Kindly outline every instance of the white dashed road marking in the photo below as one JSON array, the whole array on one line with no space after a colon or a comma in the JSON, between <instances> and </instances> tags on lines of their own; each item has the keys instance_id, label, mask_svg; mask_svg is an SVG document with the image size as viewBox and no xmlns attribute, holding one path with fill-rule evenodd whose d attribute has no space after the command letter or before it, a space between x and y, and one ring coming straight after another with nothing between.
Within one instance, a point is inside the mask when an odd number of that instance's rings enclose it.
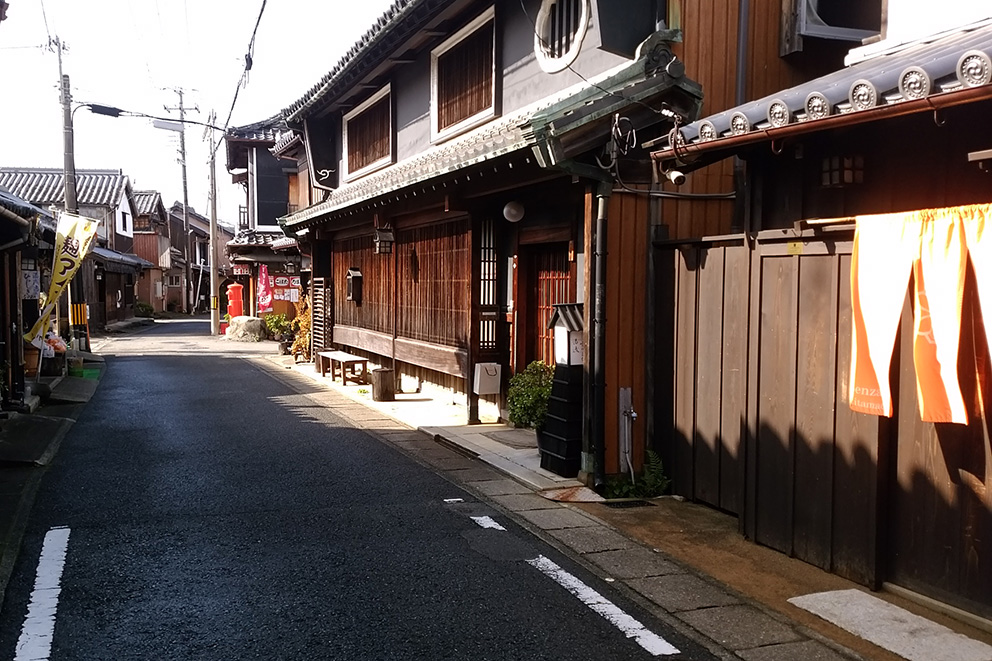
<instances>
[{"instance_id":1,"label":"white dashed road marking","mask_svg":"<svg viewBox=\"0 0 992 661\"><path fill-rule=\"evenodd\" d=\"M54 528L47 533L44 540L35 579L34 589L31 595L27 614L17 643L14 661L43 661L49 658L54 634L55 620L61 586L60 585L66 554L70 530L66 528Z\"/></svg>"},{"instance_id":2,"label":"white dashed road marking","mask_svg":"<svg viewBox=\"0 0 992 661\"><path fill-rule=\"evenodd\" d=\"M586 605L610 622L629 638L633 638L640 646L654 656L679 654L679 650L669 643L663 638L645 628L644 625L578 579L544 556L540 556L527 562L558 583L570 592Z\"/></svg>"},{"instance_id":3,"label":"white dashed road marking","mask_svg":"<svg viewBox=\"0 0 992 661\"><path fill-rule=\"evenodd\" d=\"M526 562L556 582L575 596L583 603L611 623L629 638L633 639L643 648L654 656L672 655L679 654L679 650L661 637L648 630L645 626L587 585L578 578L563 569L545 556L539 556ZM506 531L504 527L488 516L471 517L480 527Z\"/></svg>"},{"instance_id":4,"label":"white dashed road marking","mask_svg":"<svg viewBox=\"0 0 992 661\"><path fill-rule=\"evenodd\" d=\"M471 517L478 525L484 528L504 531L506 529L489 516L479 516L477 517Z\"/></svg>"}]
</instances>

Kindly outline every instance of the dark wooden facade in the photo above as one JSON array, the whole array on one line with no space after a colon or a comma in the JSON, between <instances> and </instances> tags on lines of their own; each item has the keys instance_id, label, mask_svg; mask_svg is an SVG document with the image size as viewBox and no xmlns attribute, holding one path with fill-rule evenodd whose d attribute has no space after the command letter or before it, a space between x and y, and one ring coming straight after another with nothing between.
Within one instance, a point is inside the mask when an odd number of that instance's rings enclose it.
<instances>
[{"instance_id":1,"label":"dark wooden facade","mask_svg":"<svg viewBox=\"0 0 992 661\"><path fill-rule=\"evenodd\" d=\"M310 207L285 219L286 231L303 231L312 251L314 283L314 345L335 346L369 356L373 362L440 387L467 401L471 420L477 419L480 400L505 417L505 389L510 376L534 360L553 361L553 331L546 326L557 303L585 303L586 315L592 314L594 231L597 213L596 189L613 175L600 160L614 136L613 118L619 113L645 139L667 129L664 114L648 112L663 103L690 118L698 113L699 91L694 81L662 71L664 63L677 62L667 44L679 35L666 30L666 3L647 0L629 8L637 17L605 2L582 3L583 18L572 72L546 67L535 52L534 25L542 0L501 0L495 3L418 3L403 20L408 41L370 50L347 65L355 72L332 78L283 113L291 129L300 133L308 149L300 154L299 171L310 175L309 185L291 184L291 196ZM584 464L590 471L594 445L605 446L605 472L618 472L619 390L631 390L634 410L648 409L646 376L647 262L650 239L648 196L616 190L607 208L607 280L603 430L586 427ZM492 362L502 365L503 393L477 397L471 392L475 365ZM646 152L625 153L625 175L643 188L648 174ZM376 135L392 130L390 149L359 149L370 132L365 121L378 118ZM362 275L362 301L347 300L348 273ZM644 458L646 424L634 427L636 469ZM602 20L626 25L621 45L599 28ZM472 71L458 72L449 65L465 48ZM375 251L380 230L394 241L388 254ZM467 95L459 102L447 86L464 88ZM603 94L601 85L615 86L624 93ZM509 203L522 212L522 218L504 212Z\"/></svg>"},{"instance_id":2,"label":"dark wooden facade","mask_svg":"<svg viewBox=\"0 0 992 661\"><path fill-rule=\"evenodd\" d=\"M969 154L992 144L992 131L985 119L992 110L991 96L980 89L961 104L858 123L841 123L819 132L813 129L772 145L764 141L730 152L743 160L748 191L744 210L751 233L655 241L656 306L672 314L656 325L656 374L674 374L656 390L654 444L663 451L673 472L675 492L740 516L741 531L750 539L875 589L888 582L990 619L992 613L992 463L992 431L987 402L992 401L991 361L974 269L968 268L957 371L971 422L967 425L923 423L918 406L912 341L914 308L908 288L890 372L896 413L889 419L853 412L847 402L851 354L851 258L854 216L989 202L990 175L969 160ZM859 171L847 182L832 176L833 164L846 161ZM803 222L819 218L839 219L825 225ZM727 204L712 201L691 203L698 206Z\"/></svg>"}]
</instances>

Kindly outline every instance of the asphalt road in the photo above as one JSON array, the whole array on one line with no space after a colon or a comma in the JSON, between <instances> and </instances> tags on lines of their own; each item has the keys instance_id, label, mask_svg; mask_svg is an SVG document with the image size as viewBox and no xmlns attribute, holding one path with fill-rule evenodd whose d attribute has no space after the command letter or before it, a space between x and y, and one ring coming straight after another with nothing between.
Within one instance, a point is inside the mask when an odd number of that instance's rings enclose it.
<instances>
[{"instance_id":1,"label":"asphalt road","mask_svg":"<svg viewBox=\"0 0 992 661\"><path fill-rule=\"evenodd\" d=\"M107 368L97 392L66 437L42 484L0 615L0 659L27 659L29 649L50 649L50 659L570 659L711 659L711 654L664 625L617 590L527 532L505 514L387 444L354 427L226 345L221 352L203 322L163 324L108 346ZM681 652L657 657L666 643Z\"/></svg>"}]
</instances>

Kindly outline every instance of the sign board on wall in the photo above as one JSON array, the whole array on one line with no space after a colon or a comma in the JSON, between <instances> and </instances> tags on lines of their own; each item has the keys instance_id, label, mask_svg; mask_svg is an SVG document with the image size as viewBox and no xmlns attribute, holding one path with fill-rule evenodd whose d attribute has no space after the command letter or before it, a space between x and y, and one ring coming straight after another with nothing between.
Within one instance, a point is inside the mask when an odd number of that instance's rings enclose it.
<instances>
[{"instance_id":1,"label":"sign board on wall","mask_svg":"<svg viewBox=\"0 0 992 661\"><path fill-rule=\"evenodd\" d=\"M251 275L251 266L243 264L233 264L233 275Z\"/></svg>"}]
</instances>

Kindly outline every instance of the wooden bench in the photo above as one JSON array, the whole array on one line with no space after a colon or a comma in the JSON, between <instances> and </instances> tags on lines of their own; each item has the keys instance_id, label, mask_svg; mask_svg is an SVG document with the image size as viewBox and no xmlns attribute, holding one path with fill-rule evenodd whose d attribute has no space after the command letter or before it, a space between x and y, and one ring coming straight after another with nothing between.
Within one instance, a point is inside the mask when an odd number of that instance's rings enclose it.
<instances>
[{"instance_id":1,"label":"wooden bench","mask_svg":"<svg viewBox=\"0 0 992 661\"><path fill-rule=\"evenodd\" d=\"M367 359L360 356L350 354L343 351L323 351L317 353L317 367L322 377L326 375L327 371L330 370L332 381L335 377L337 372L340 371L342 384L346 384L348 379L358 383L366 383L367 371Z\"/></svg>"}]
</instances>

